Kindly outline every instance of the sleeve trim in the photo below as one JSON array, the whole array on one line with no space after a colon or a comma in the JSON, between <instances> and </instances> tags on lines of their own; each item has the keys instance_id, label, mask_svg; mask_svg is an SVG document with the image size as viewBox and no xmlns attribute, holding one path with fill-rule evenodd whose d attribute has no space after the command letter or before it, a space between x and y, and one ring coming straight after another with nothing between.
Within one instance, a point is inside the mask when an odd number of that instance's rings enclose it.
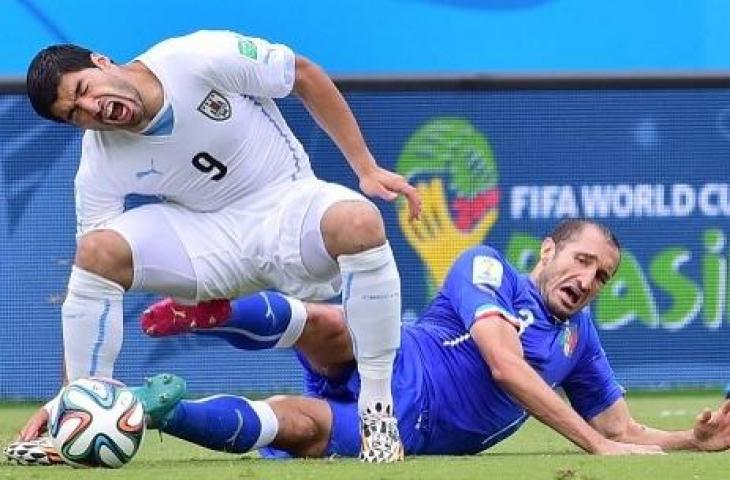
<instances>
[{"instance_id":1,"label":"sleeve trim","mask_svg":"<svg viewBox=\"0 0 730 480\"><path fill-rule=\"evenodd\" d=\"M503 309L493 305L485 305L477 309L474 316L474 322L493 316L498 316L509 323L517 329L519 335L525 330L525 324L511 314L507 312Z\"/></svg>"}]
</instances>

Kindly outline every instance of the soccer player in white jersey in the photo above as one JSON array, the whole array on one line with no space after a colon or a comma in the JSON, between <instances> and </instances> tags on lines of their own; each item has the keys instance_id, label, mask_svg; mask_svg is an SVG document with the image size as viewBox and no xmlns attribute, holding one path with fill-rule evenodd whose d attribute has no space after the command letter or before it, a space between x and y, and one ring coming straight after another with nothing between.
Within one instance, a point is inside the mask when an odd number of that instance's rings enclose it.
<instances>
[{"instance_id":1,"label":"soccer player in white jersey","mask_svg":"<svg viewBox=\"0 0 730 480\"><path fill-rule=\"evenodd\" d=\"M73 45L55 45L40 51L30 65L27 78L28 94L35 111L43 117L85 128L80 165L75 181L78 238L75 259L62 312L66 374L70 380L86 376L110 377L122 342L122 298L125 290L146 290L194 303L213 299L232 298L268 287L309 301L329 298L341 291L363 383L359 406L363 431L362 459L369 461L394 461L402 458L402 445L394 425L391 389L392 364L400 341L400 280L378 208L359 193L315 178L307 155L287 125L272 99L295 93L341 151L359 179L361 190L367 195L393 201L400 193L406 197L413 217L419 216L419 193L400 176L379 167L365 143L355 119L333 82L316 64L281 45L227 31L202 31L161 42L126 65L117 65L106 57ZM294 314L277 346L288 348L302 330L305 313ZM166 201L124 211L125 196L132 193L159 196ZM24 438L35 437L47 418L41 409L21 431ZM396 432L384 439L378 432Z\"/></svg>"}]
</instances>

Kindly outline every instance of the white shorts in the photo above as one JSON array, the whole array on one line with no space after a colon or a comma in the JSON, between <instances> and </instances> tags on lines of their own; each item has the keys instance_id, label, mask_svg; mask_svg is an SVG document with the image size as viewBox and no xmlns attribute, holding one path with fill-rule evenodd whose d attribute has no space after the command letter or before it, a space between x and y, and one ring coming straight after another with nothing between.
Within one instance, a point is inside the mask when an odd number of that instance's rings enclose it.
<instances>
[{"instance_id":1,"label":"white shorts","mask_svg":"<svg viewBox=\"0 0 730 480\"><path fill-rule=\"evenodd\" d=\"M182 291L191 292L194 288L194 302L218 298L235 298L245 294L266 289L273 289L304 300L326 300L338 294L340 286L339 270L335 261L331 260L331 267L314 273L307 269L302 258L302 238L312 238L314 231L321 240L320 221L326 210L339 201L369 201L364 196L345 187L312 178L300 180L235 203L215 212L197 212L173 203L151 204L127 211L105 227L121 234L131 246L136 277L131 288L145 288L146 284L156 282L149 276L162 275L158 270L148 268L150 252L157 256L170 254L175 248L188 257L177 263L190 262L185 267L191 265L195 286ZM180 291L168 281L167 287L154 289L157 293L178 296ZM171 283L182 283L184 275L176 275ZM168 251L160 253L160 242L169 245ZM161 214L166 221L159 221Z\"/></svg>"}]
</instances>

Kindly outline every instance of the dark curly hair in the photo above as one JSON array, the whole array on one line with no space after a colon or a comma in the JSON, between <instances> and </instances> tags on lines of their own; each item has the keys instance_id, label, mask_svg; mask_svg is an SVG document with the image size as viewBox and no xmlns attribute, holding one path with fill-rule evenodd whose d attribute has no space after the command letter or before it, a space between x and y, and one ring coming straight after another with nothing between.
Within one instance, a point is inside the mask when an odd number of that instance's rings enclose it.
<instances>
[{"instance_id":1,"label":"dark curly hair","mask_svg":"<svg viewBox=\"0 0 730 480\"><path fill-rule=\"evenodd\" d=\"M41 116L47 119L59 122L64 120L52 115L51 108L58 98L58 89L62 75L73 72L96 67L91 58L92 52L85 48L69 44L60 44L47 47L40 51L33 59L28 68L26 80L27 94L34 110Z\"/></svg>"}]
</instances>

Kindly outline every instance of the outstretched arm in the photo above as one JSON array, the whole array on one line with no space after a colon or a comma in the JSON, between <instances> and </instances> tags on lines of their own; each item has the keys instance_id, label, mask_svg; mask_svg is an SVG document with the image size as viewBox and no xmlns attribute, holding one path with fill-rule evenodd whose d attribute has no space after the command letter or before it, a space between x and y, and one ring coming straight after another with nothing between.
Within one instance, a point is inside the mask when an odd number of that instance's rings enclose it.
<instances>
[{"instance_id":1,"label":"outstretched arm","mask_svg":"<svg viewBox=\"0 0 730 480\"><path fill-rule=\"evenodd\" d=\"M581 418L568 404L564 402L523 358L523 353L517 330L511 323L496 314L479 320L471 327L471 334L490 370L494 379L502 388L516 399L529 413L567 438L587 452L599 454L659 453L660 449L653 445L638 445L613 441L607 438Z\"/></svg>"},{"instance_id":2,"label":"outstretched arm","mask_svg":"<svg viewBox=\"0 0 730 480\"><path fill-rule=\"evenodd\" d=\"M659 445L665 450L692 450L715 451L730 449L730 401L726 401L717 411L711 412L708 408L698 415L693 429L681 431L666 431L639 424L631 415L627 404L624 399L619 399L610 407L592 419L589 423L605 436L615 441Z\"/></svg>"},{"instance_id":3,"label":"outstretched arm","mask_svg":"<svg viewBox=\"0 0 730 480\"><path fill-rule=\"evenodd\" d=\"M345 100L328 75L316 64L305 57L297 56L295 62L295 76L294 91L319 125L337 145L360 180L360 187L365 194L391 201L401 194L406 197L412 217L418 217L420 210L420 198L416 189L401 176L379 167L367 146L355 118Z\"/></svg>"}]
</instances>

